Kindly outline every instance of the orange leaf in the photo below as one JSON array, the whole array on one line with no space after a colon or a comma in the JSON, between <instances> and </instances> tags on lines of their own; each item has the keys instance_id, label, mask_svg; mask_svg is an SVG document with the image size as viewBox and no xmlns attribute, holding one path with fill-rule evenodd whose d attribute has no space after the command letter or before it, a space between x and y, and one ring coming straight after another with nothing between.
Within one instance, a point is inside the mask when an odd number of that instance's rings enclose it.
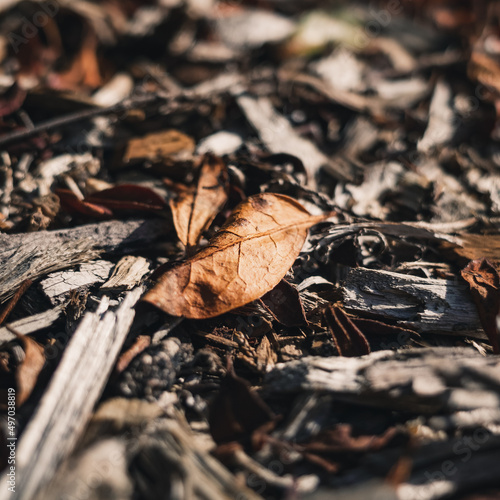
<instances>
[{"instance_id":1,"label":"orange leaf","mask_svg":"<svg viewBox=\"0 0 500 500\"><path fill-rule=\"evenodd\" d=\"M180 241L188 248L196 246L200 239L202 234L208 227L227 201L228 177L226 166L221 159L213 155L207 154L203 158L199 166L196 182L186 190L181 191L175 199L170 200L170 206L172 211L174 224Z\"/></svg>"},{"instance_id":2,"label":"orange leaf","mask_svg":"<svg viewBox=\"0 0 500 500\"><path fill-rule=\"evenodd\" d=\"M469 283L473 299L477 308L480 320L484 330L488 337L493 348L494 354L500 354L500 333L497 326L497 317L500 313L500 275L491 262L485 259L478 259L470 262L461 273L463 278Z\"/></svg>"},{"instance_id":3,"label":"orange leaf","mask_svg":"<svg viewBox=\"0 0 500 500\"><path fill-rule=\"evenodd\" d=\"M167 157L181 153L193 153L195 146L194 140L190 137L176 130L166 130L152 133L142 137L134 138L129 141L123 159L125 163L145 160L156 161L161 159Z\"/></svg>"},{"instance_id":4,"label":"orange leaf","mask_svg":"<svg viewBox=\"0 0 500 500\"><path fill-rule=\"evenodd\" d=\"M278 284L298 256L307 236L308 228L324 219L326 215L312 216L295 200L285 195L263 193L251 197L239 205L221 229L210 241L208 246L189 259L166 272L143 299L172 315L198 319L214 317L246 304L260 297Z\"/></svg>"}]
</instances>

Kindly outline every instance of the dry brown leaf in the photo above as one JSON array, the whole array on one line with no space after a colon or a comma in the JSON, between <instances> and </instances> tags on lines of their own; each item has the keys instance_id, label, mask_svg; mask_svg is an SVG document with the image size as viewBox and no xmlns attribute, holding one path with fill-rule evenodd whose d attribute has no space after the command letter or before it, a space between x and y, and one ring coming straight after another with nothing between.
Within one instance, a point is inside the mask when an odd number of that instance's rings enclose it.
<instances>
[{"instance_id":1,"label":"dry brown leaf","mask_svg":"<svg viewBox=\"0 0 500 500\"><path fill-rule=\"evenodd\" d=\"M97 56L98 41L97 36L93 30L87 29L83 39L82 45L80 50L73 61L71 66L67 71L53 74L50 79L51 86L60 90L77 90L81 87L87 87L93 89L97 88L102 85L102 79Z\"/></svg>"},{"instance_id":2,"label":"dry brown leaf","mask_svg":"<svg viewBox=\"0 0 500 500\"><path fill-rule=\"evenodd\" d=\"M206 154L199 165L197 178L193 185L179 193L175 199L170 200L170 205L177 234L181 242L188 248L197 246L202 234L208 227L227 201L228 177L226 166L221 159L211 154Z\"/></svg>"},{"instance_id":3,"label":"dry brown leaf","mask_svg":"<svg viewBox=\"0 0 500 500\"><path fill-rule=\"evenodd\" d=\"M262 193L249 198L238 206L228 220L207 246L191 258L168 271L160 277L157 284L143 298L171 315L199 319L213 317L242 306L258 298L276 286L292 265L299 253L306 238L308 228L325 218L325 216L312 216L295 200L285 195Z\"/></svg>"},{"instance_id":4,"label":"dry brown leaf","mask_svg":"<svg viewBox=\"0 0 500 500\"><path fill-rule=\"evenodd\" d=\"M307 324L307 320L298 290L291 284L282 279L278 285L261 297L260 301L265 308L277 321L286 326L302 326Z\"/></svg>"},{"instance_id":5,"label":"dry brown leaf","mask_svg":"<svg viewBox=\"0 0 500 500\"><path fill-rule=\"evenodd\" d=\"M441 248L446 255L452 258L457 258L464 261L484 258L491 262L499 272L500 270L500 235L496 234L487 235L475 234L462 234L452 238L450 241L445 241L441 244Z\"/></svg>"},{"instance_id":6,"label":"dry brown leaf","mask_svg":"<svg viewBox=\"0 0 500 500\"><path fill-rule=\"evenodd\" d=\"M495 354L500 354L500 333L498 329L496 319L500 312L500 275L491 262L483 258L471 261L461 272L463 278L467 281L470 286L472 296L478 311L482 326L489 339Z\"/></svg>"},{"instance_id":7,"label":"dry brown leaf","mask_svg":"<svg viewBox=\"0 0 500 500\"><path fill-rule=\"evenodd\" d=\"M467 70L470 78L478 81L489 89L494 89L498 92L500 92L500 86L499 82L500 72L500 67L497 60L493 57L481 51L478 47L473 50L471 54Z\"/></svg>"},{"instance_id":8,"label":"dry brown leaf","mask_svg":"<svg viewBox=\"0 0 500 500\"><path fill-rule=\"evenodd\" d=\"M210 433L217 444L230 442L236 440L248 439L252 432L266 424L272 424L276 418L272 411L257 393L252 391L248 381L236 375L231 359L228 359L228 366L226 377L222 380L221 389L210 406L209 419Z\"/></svg>"},{"instance_id":9,"label":"dry brown leaf","mask_svg":"<svg viewBox=\"0 0 500 500\"><path fill-rule=\"evenodd\" d=\"M371 352L370 346L365 336L352 320L341 308L330 304L324 311L324 315L331 334L340 356L352 357L365 355Z\"/></svg>"},{"instance_id":10,"label":"dry brown leaf","mask_svg":"<svg viewBox=\"0 0 500 500\"><path fill-rule=\"evenodd\" d=\"M37 382L39 376L45 364L45 356L43 347L28 336L20 334L12 330L22 344L25 353L25 357L21 364L17 367L16 374L17 391L16 398L16 404L19 407L29 398Z\"/></svg>"},{"instance_id":11,"label":"dry brown leaf","mask_svg":"<svg viewBox=\"0 0 500 500\"><path fill-rule=\"evenodd\" d=\"M128 142L126 151L124 157L124 162L131 162L143 160L149 160L154 161L183 152L192 153L195 147L194 139L176 130L165 130L158 132L152 133L140 138L133 138Z\"/></svg>"}]
</instances>

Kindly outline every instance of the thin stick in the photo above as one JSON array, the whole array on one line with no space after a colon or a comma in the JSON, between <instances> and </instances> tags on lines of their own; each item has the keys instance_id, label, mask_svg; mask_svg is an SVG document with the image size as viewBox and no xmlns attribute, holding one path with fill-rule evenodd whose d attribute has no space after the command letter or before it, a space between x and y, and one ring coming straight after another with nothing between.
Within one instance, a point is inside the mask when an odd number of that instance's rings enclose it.
<instances>
[{"instance_id":1,"label":"thin stick","mask_svg":"<svg viewBox=\"0 0 500 500\"><path fill-rule=\"evenodd\" d=\"M120 103L108 107L86 110L77 112L61 117L54 118L35 125L30 129L26 129L6 134L0 137L0 148L4 148L11 145L31 138L48 131L64 127L88 119L107 114L111 114L125 111L153 103L158 100L164 100L156 94L133 99L129 99Z\"/></svg>"},{"instance_id":2,"label":"thin stick","mask_svg":"<svg viewBox=\"0 0 500 500\"><path fill-rule=\"evenodd\" d=\"M32 279L25 279L22 283L14 295L6 306L0 314L0 325L3 323L14 308L17 303L23 295L32 284Z\"/></svg>"}]
</instances>

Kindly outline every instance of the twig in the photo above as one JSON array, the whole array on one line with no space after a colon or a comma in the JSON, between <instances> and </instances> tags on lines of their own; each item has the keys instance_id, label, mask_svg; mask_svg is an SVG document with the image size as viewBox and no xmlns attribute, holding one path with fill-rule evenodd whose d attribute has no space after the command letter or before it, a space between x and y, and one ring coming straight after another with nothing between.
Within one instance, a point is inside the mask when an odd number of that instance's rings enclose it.
<instances>
[{"instance_id":1,"label":"twig","mask_svg":"<svg viewBox=\"0 0 500 500\"><path fill-rule=\"evenodd\" d=\"M103 115L122 112L136 108L159 101L164 100L161 96L154 94L126 100L122 102L108 107L79 111L62 117L58 117L35 125L33 129L26 129L6 134L0 138L0 148L5 148L16 143L26 140L52 130L64 127L88 119Z\"/></svg>"},{"instance_id":2,"label":"twig","mask_svg":"<svg viewBox=\"0 0 500 500\"><path fill-rule=\"evenodd\" d=\"M9 302L5 307L0 314L0 326L4 322L22 296L32 284L32 279L26 279L20 286L14 295Z\"/></svg>"},{"instance_id":3,"label":"twig","mask_svg":"<svg viewBox=\"0 0 500 500\"><path fill-rule=\"evenodd\" d=\"M31 129L26 129L3 135L0 139L0 149L31 138L48 131L68 126L81 121L104 115L118 113L145 106L156 102L161 103L168 103L180 98L184 98L189 100L204 99L208 98L212 95L223 93L233 89L243 81L243 77L235 72L218 76L211 80L202 83L189 89L179 89L171 91L169 94L157 93L149 95L132 97L112 106L80 111L61 117L56 118L37 124Z\"/></svg>"}]
</instances>

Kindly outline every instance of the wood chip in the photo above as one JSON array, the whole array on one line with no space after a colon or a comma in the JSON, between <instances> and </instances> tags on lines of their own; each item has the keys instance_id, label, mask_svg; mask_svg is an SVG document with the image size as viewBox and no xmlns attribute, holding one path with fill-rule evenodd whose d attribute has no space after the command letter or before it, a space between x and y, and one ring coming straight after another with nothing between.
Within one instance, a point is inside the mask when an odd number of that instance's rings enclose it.
<instances>
[{"instance_id":1,"label":"wood chip","mask_svg":"<svg viewBox=\"0 0 500 500\"><path fill-rule=\"evenodd\" d=\"M470 335L476 338L485 339L485 335L482 330L477 312L469 294L467 285L460 281L430 279L384 271L358 268L351 270L342 288L343 304L347 311L372 317L395 321L401 326L406 326L419 332L432 332L457 335Z\"/></svg>"},{"instance_id":2,"label":"wood chip","mask_svg":"<svg viewBox=\"0 0 500 500\"><path fill-rule=\"evenodd\" d=\"M315 178L321 167L329 163L329 159L311 142L306 139L299 136L293 129L288 120L274 109L269 99L264 97L255 98L248 95L241 95L237 97L237 101L249 122L258 133L261 140L268 149L274 153L287 153L297 156L303 163L308 176L308 185L312 187L316 185Z\"/></svg>"},{"instance_id":3,"label":"wood chip","mask_svg":"<svg viewBox=\"0 0 500 500\"><path fill-rule=\"evenodd\" d=\"M125 256L117 263L109 279L101 286L101 290L108 290L112 289L119 290L129 290L140 283L142 279L149 271L149 264L145 258L133 256Z\"/></svg>"},{"instance_id":4,"label":"wood chip","mask_svg":"<svg viewBox=\"0 0 500 500\"><path fill-rule=\"evenodd\" d=\"M121 253L136 249L157 240L164 235L166 231L165 222L157 220L130 220L126 222L112 221L86 225L73 228L55 231L45 231L12 235L0 235L0 303L11 297L16 289L27 279L36 279L51 272L63 269L91 260L103 252ZM57 258L54 258L54 252L57 252Z\"/></svg>"},{"instance_id":5,"label":"wood chip","mask_svg":"<svg viewBox=\"0 0 500 500\"><path fill-rule=\"evenodd\" d=\"M104 296L96 312L87 312L73 335L60 363L36 411L25 430L18 444L17 454L16 491L9 496L11 500L30 498L52 477L58 465L73 449L91 415L92 409L100 396L128 332L135 314L133 307L143 292L143 288L137 288L127 295L116 312L108 311L109 300Z\"/></svg>"}]
</instances>

